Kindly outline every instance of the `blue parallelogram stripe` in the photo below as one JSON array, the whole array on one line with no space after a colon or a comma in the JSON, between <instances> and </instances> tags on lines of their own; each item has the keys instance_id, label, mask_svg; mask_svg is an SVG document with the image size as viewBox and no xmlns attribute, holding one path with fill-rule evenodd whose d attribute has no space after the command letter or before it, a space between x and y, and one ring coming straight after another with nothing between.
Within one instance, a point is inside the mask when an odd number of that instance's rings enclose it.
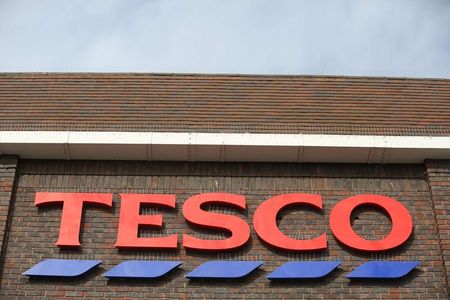
<instances>
[{"instance_id":1,"label":"blue parallelogram stripe","mask_svg":"<svg viewBox=\"0 0 450 300\"><path fill-rule=\"evenodd\" d=\"M400 278L406 275L421 263L418 261L369 261L356 268L356 269L345 277L352 279L393 279Z\"/></svg>"},{"instance_id":2,"label":"blue parallelogram stripe","mask_svg":"<svg viewBox=\"0 0 450 300\"><path fill-rule=\"evenodd\" d=\"M202 264L186 275L187 278L192 279L233 279L245 277L253 271L261 266L264 263L260 261L209 261Z\"/></svg>"},{"instance_id":3,"label":"blue parallelogram stripe","mask_svg":"<svg viewBox=\"0 0 450 300\"><path fill-rule=\"evenodd\" d=\"M284 264L279 267L269 274L266 278L272 280L295 279L312 279L319 278L323 277L327 275L337 268L341 263L341 261L292 261Z\"/></svg>"},{"instance_id":4,"label":"blue parallelogram stripe","mask_svg":"<svg viewBox=\"0 0 450 300\"><path fill-rule=\"evenodd\" d=\"M75 277L83 275L92 269L96 267L103 262L100 260L84 260L62 259L47 259L35 265L22 274L31 277Z\"/></svg>"},{"instance_id":5,"label":"blue parallelogram stripe","mask_svg":"<svg viewBox=\"0 0 450 300\"><path fill-rule=\"evenodd\" d=\"M232 279L245 277L262 265L263 261L208 261L199 266L185 276L189 279ZM31 277L77 277L85 274L103 262L99 260L48 259L35 265L22 274ZM113 268L103 275L108 278L158 278L165 275L182 264L180 261L146 261L132 260L123 262ZM320 278L326 276L338 267L342 261L293 261L283 264L266 277L271 280L307 279ZM346 277L350 279L394 279L404 277L421 263L418 261L369 261L355 268L353 272L349 273Z\"/></svg>"},{"instance_id":6,"label":"blue parallelogram stripe","mask_svg":"<svg viewBox=\"0 0 450 300\"><path fill-rule=\"evenodd\" d=\"M108 278L146 278L150 279L157 278L161 277L167 274L172 270L180 266L183 262L175 261L152 261L134 260L129 261L125 261L121 263L114 267L103 275Z\"/></svg>"}]
</instances>

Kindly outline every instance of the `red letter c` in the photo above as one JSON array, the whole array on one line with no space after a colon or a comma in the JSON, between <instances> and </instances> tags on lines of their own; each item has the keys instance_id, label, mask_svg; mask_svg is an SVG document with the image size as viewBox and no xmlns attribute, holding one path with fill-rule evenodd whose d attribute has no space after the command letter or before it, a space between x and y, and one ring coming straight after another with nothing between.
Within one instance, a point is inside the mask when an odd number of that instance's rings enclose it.
<instances>
[{"instance_id":1,"label":"red letter c","mask_svg":"<svg viewBox=\"0 0 450 300\"><path fill-rule=\"evenodd\" d=\"M310 240L299 240L291 238L283 234L279 229L276 223L276 216L280 210L287 206L295 204L306 204L322 210L322 197L319 195L294 193L296 194L285 194L271 198L260 204L254 214L253 223L254 228L258 236L267 243L281 249L286 250L302 251L313 250L319 250L327 248L326 234L324 233L318 237Z\"/></svg>"}]
</instances>

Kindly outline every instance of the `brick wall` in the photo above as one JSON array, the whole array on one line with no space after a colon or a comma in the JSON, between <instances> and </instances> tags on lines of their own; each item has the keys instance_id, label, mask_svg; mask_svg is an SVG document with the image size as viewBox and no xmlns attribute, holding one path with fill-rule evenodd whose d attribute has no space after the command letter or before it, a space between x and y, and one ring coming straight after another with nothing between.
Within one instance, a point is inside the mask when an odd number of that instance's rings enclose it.
<instances>
[{"instance_id":1,"label":"brick wall","mask_svg":"<svg viewBox=\"0 0 450 300\"><path fill-rule=\"evenodd\" d=\"M441 249L443 258L444 270L446 277L445 279L449 293L450 291L449 285L450 271L450 161L431 160L426 162L428 176L433 208L436 221L436 228L438 232L438 237L440 241Z\"/></svg>"},{"instance_id":2,"label":"brick wall","mask_svg":"<svg viewBox=\"0 0 450 300\"><path fill-rule=\"evenodd\" d=\"M0 156L0 263L3 258L5 250L6 244L5 246L6 233L8 220L8 216L10 209L11 200L14 187L14 182L16 171L17 164L18 160L16 157L6 156Z\"/></svg>"},{"instance_id":3,"label":"brick wall","mask_svg":"<svg viewBox=\"0 0 450 300\"><path fill-rule=\"evenodd\" d=\"M4 264L2 271L1 296L5 298L79 298L210 299L448 299L441 250L434 214L439 206L432 207L425 166L421 165L375 165L232 163L173 163L74 161L45 161L23 160L20 165ZM251 240L240 250L221 253L206 253L186 250L180 245L178 251L118 250L114 247L117 231L120 199L118 193L168 193L176 195L177 207L173 210L142 208L142 214L159 212L164 215L165 227L159 231L145 229L140 232L141 236L165 235L186 232L202 237L223 238L224 235L190 226L185 223L181 211L182 204L189 196L200 193L218 191L245 195L248 208L244 213L227 208L226 213L239 215L250 224L256 208L262 201L279 194L298 192L322 194L324 208L322 212L298 207L288 208L281 213L280 229L288 235L300 238L314 237L326 231L328 238L328 249L322 252L297 254L278 251L262 243L252 230ZM414 233L408 242L394 251L376 255L353 251L337 243L333 237L327 219L334 204L348 196L371 193L392 197L403 203L411 213L414 221ZM111 209L89 205L84 211L80 249L60 249L54 245L57 239L62 208L58 205L38 208L34 206L34 198L37 191L56 192L91 192L114 193L114 203ZM264 260L265 264L259 270L241 281L190 281L183 276L203 262L215 259ZM129 259L166 260L179 260L183 262L182 267L161 280L119 280L109 281L100 275L118 263ZM98 268L81 279L30 279L20 274L45 258L101 259L105 262ZM343 260L339 269L323 280L272 283L264 277L281 264L290 260L327 260ZM344 275L366 260L421 260L421 265L404 279L387 282L377 281L350 282ZM390 221L382 212L362 207L352 215L353 227L359 234L369 239L378 239L390 232ZM223 211L224 207L212 207L209 209Z\"/></svg>"}]
</instances>

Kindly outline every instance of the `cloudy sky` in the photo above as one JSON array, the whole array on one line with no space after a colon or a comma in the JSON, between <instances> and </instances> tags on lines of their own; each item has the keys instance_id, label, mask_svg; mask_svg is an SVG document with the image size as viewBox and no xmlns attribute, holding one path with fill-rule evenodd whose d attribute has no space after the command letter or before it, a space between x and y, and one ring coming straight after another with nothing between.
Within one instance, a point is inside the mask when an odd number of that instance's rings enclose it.
<instances>
[{"instance_id":1,"label":"cloudy sky","mask_svg":"<svg viewBox=\"0 0 450 300\"><path fill-rule=\"evenodd\" d=\"M87 71L221 73L314 74L421 77L439 77L450 78L450 0L444 0L275 0L69 0L0 0L0 71Z\"/></svg>"}]
</instances>

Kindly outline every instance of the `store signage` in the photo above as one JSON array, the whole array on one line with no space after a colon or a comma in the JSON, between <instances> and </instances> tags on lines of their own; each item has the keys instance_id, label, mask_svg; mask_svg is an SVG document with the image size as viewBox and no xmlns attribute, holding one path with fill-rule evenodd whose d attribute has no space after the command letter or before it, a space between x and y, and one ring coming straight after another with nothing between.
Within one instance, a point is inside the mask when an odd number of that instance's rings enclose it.
<instances>
[{"instance_id":1,"label":"store signage","mask_svg":"<svg viewBox=\"0 0 450 300\"><path fill-rule=\"evenodd\" d=\"M356 250L374 252L391 250L401 245L410 237L413 227L411 215L401 203L389 197L370 194L363 194L341 200L332 208L329 219L329 224L334 237L343 244ZM235 215L223 214L204 210L202 206L210 204L219 204L225 206L231 206L240 210L246 210L245 196L227 193L203 193L188 198L184 203L182 209L183 217L191 224L211 229L226 230L231 236L222 240L199 239L188 234L182 234L182 244L184 248L208 251L220 251L236 249L246 244L250 237L250 226L241 218ZM176 249L178 245L178 234L151 238L138 236L138 227L143 226L163 227L163 218L161 214L147 215L140 215L141 205L151 205L175 208L175 195L159 194L120 194L120 212L116 244L116 248L139 249ZM325 232L313 239L295 239L282 233L277 225L276 218L280 211L289 206L308 206L322 211L322 196L316 194L295 193L276 196L261 203L253 214L253 228L260 239L273 247L288 251L309 251L327 249L327 236ZM109 193L60 193L38 192L35 199L36 206L55 204L62 204L62 214L59 235L56 245L60 247L80 247L79 237L84 203L91 203L112 208L113 195ZM363 205L380 208L388 214L392 222L391 232L385 237L379 240L367 240L359 236L352 228L350 217L355 208ZM185 275L190 279L235 279L245 277L265 263L261 261L207 261ZM38 263L22 274L31 277L78 277L99 266L103 261L95 260L48 259ZM265 277L270 280L305 279L320 278L326 276L342 264L342 261L291 261L283 264ZM129 260L118 264L103 275L108 278L160 278L178 267L183 263L178 261L141 261ZM417 261L369 261L359 266L346 276L350 279L393 279L403 277L421 263Z\"/></svg>"},{"instance_id":2,"label":"store signage","mask_svg":"<svg viewBox=\"0 0 450 300\"><path fill-rule=\"evenodd\" d=\"M340 201L332 208L329 220L331 230L336 239L343 244L356 250L376 252L394 249L404 243L412 233L413 225L412 218L408 211L401 203L390 197L369 194L350 197ZM241 210L246 210L245 196L226 193L204 193L190 197L185 201L182 209L183 215L187 222L198 226L215 229L225 230L231 233L231 237L221 240L212 240L196 238L188 234L182 234L182 246L189 249L219 251L236 249L244 245L250 239L250 227L243 219L237 216L206 211L202 209L202 205L211 204L229 205ZM115 245L117 248L176 249L178 245L178 235L174 234L163 237L138 237L138 226L162 227L163 221L162 215L140 215L140 205L152 205L175 208L175 195L149 194L120 194L121 202L117 240ZM285 207L295 205L307 205L318 210L322 210L322 196L315 194L292 193L280 195L269 199L261 203L256 210L253 217L253 227L259 238L271 246L288 251L303 251L322 250L327 248L327 239L326 232L313 239L295 239L284 234L280 231L276 223L276 216ZM37 206L62 203L62 215L59 236L56 245L63 247L69 247L80 246L79 237L82 214L84 203L92 203L112 207L112 194L94 193L59 193L37 192L35 202ZM391 232L381 240L367 240L359 236L352 228L350 217L353 210L362 205L374 206L383 209L389 216L392 222Z\"/></svg>"}]
</instances>

